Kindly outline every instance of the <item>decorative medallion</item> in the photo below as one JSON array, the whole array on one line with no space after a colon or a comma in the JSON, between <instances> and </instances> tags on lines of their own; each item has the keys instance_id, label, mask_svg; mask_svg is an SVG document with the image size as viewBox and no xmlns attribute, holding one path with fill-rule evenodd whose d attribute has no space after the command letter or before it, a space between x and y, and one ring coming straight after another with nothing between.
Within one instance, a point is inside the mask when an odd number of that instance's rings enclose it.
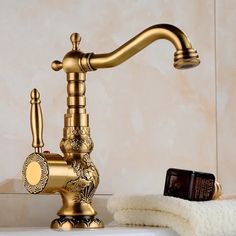
<instances>
[{"instance_id":1,"label":"decorative medallion","mask_svg":"<svg viewBox=\"0 0 236 236\"><path fill-rule=\"evenodd\" d=\"M37 153L31 153L26 159L24 163L22 173L23 175L24 185L27 191L33 194L36 194L42 192L45 187L48 181L49 175L48 167L46 159L44 157ZM40 165L41 169L41 176L40 180L37 184L33 185L28 182L26 172L27 174L27 170L28 166L33 162L37 162Z\"/></svg>"}]
</instances>

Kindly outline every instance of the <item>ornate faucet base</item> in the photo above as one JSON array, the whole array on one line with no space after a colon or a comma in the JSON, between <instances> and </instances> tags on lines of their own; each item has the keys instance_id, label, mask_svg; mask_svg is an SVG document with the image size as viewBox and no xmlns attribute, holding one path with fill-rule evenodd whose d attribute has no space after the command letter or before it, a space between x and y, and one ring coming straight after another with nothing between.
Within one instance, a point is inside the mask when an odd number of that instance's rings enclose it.
<instances>
[{"instance_id":1,"label":"ornate faucet base","mask_svg":"<svg viewBox=\"0 0 236 236\"><path fill-rule=\"evenodd\" d=\"M104 226L103 222L97 218L93 217L95 216L90 217L92 216L67 217L61 216L60 218L54 219L51 223L51 228L57 230L71 230L77 228L83 228L90 229L99 228L103 228Z\"/></svg>"}]
</instances>

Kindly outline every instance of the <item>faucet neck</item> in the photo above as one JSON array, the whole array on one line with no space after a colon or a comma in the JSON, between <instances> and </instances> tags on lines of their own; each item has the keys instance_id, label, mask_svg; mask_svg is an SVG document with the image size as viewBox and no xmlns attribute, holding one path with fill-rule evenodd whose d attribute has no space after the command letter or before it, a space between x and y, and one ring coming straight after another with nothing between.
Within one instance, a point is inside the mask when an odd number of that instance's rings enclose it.
<instances>
[{"instance_id":1,"label":"faucet neck","mask_svg":"<svg viewBox=\"0 0 236 236\"><path fill-rule=\"evenodd\" d=\"M89 126L89 118L87 113L86 112L86 95L85 97L86 87L85 83L86 79L86 74L84 73L67 73L67 95L68 93L67 101L67 105L68 107L67 112L65 115L65 127L78 126Z\"/></svg>"},{"instance_id":2,"label":"faucet neck","mask_svg":"<svg viewBox=\"0 0 236 236\"><path fill-rule=\"evenodd\" d=\"M86 79L86 73L67 73L67 91L68 95L67 100L67 112L64 117L64 122L63 137L60 144L60 147L64 155L65 160L69 161L78 160L82 160L85 155L89 155L93 148L93 142L90 136L89 120L89 116L86 111L86 99L85 95L86 89L85 83Z\"/></svg>"}]
</instances>

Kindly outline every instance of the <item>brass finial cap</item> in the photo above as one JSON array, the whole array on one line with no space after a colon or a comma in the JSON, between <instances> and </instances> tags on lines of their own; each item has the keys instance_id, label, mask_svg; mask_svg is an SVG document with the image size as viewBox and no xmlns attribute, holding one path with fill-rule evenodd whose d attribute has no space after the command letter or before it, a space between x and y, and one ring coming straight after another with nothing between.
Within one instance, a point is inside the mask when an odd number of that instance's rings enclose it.
<instances>
[{"instance_id":1,"label":"brass finial cap","mask_svg":"<svg viewBox=\"0 0 236 236\"><path fill-rule=\"evenodd\" d=\"M54 71L58 71L62 69L63 67L63 66L62 62L61 62L57 60L56 60L51 63L51 67Z\"/></svg>"},{"instance_id":2,"label":"brass finial cap","mask_svg":"<svg viewBox=\"0 0 236 236\"><path fill-rule=\"evenodd\" d=\"M70 39L72 43L73 47L72 46L72 50L79 50L79 44L81 40L81 39L80 35L77 33L72 33L70 37Z\"/></svg>"},{"instance_id":3,"label":"brass finial cap","mask_svg":"<svg viewBox=\"0 0 236 236\"><path fill-rule=\"evenodd\" d=\"M40 97L40 93L39 92L35 87L31 92L31 98L34 99L39 99Z\"/></svg>"}]
</instances>

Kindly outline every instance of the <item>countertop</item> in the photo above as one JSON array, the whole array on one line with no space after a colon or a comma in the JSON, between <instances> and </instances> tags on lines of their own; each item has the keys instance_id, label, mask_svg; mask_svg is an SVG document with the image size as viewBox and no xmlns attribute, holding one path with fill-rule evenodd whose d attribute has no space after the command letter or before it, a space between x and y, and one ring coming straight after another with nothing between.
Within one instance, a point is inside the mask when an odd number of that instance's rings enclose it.
<instances>
[{"instance_id":1,"label":"countertop","mask_svg":"<svg viewBox=\"0 0 236 236\"><path fill-rule=\"evenodd\" d=\"M71 236L75 235L82 236L116 236L120 235L135 236L177 236L179 235L172 230L167 228L147 227L120 227L115 223L113 221L113 216L107 210L107 201L110 196L100 195L102 196L96 195L93 202L98 213L98 217L104 222L106 228L90 230L82 229L67 231L56 231L49 228L51 221L57 217L56 213L61 206L61 200L59 195L41 195L19 194L0 194L0 202L2 203L0 209L0 235L33 236L40 236L44 235L51 236Z\"/></svg>"},{"instance_id":2,"label":"countertop","mask_svg":"<svg viewBox=\"0 0 236 236\"><path fill-rule=\"evenodd\" d=\"M112 227L106 227L102 229L88 229L90 230L83 229L68 231L56 231L49 228L37 227L33 227L11 228L0 228L0 235L14 235L21 236L19 235L30 236L28 235L40 236L44 235L51 236L68 236L72 235L87 236L103 235L110 236L108 235L114 236L118 235L137 236L178 236L178 234L173 231L172 230L167 228L145 227L119 227L116 226Z\"/></svg>"}]
</instances>

